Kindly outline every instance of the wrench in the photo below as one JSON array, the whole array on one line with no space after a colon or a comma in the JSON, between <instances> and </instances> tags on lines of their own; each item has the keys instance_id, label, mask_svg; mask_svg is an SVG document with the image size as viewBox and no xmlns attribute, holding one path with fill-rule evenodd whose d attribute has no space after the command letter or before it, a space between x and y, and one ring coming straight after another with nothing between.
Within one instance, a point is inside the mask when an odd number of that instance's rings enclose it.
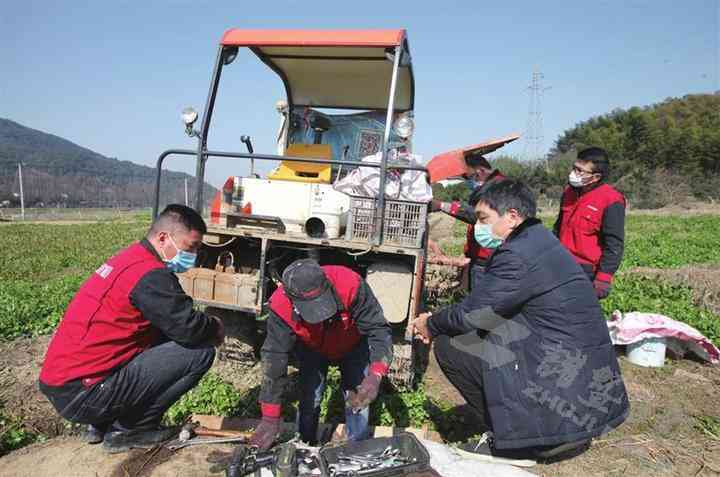
<instances>
[{"instance_id":1,"label":"wrench","mask_svg":"<svg viewBox=\"0 0 720 477\"><path fill-rule=\"evenodd\" d=\"M224 438L209 438L203 439L197 437L184 442L176 441L176 443L167 445L167 448L172 451L173 451L189 446L207 444L219 444L223 443L246 442L248 438L244 437Z\"/></svg>"}]
</instances>

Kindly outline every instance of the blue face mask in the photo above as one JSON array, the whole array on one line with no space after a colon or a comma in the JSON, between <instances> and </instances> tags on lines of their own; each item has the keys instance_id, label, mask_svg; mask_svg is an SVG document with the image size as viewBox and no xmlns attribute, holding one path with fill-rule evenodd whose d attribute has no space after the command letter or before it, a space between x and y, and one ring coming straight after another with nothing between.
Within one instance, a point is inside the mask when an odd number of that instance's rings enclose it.
<instances>
[{"instance_id":1,"label":"blue face mask","mask_svg":"<svg viewBox=\"0 0 720 477\"><path fill-rule=\"evenodd\" d=\"M171 259L165 262L168 269L176 273L182 273L194 267L196 262L197 254L185 251L178 248L173 239L169 237L171 242L177 251L176 255Z\"/></svg>"},{"instance_id":2,"label":"blue face mask","mask_svg":"<svg viewBox=\"0 0 720 477\"><path fill-rule=\"evenodd\" d=\"M466 179L465 182L466 187L472 192L473 191L477 188L483 185L483 183L479 182L474 179Z\"/></svg>"},{"instance_id":3,"label":"blue face mask","mask_svg":"<svg viewBox=\"0 0 720 477\"><path fill-rule=\"evenodd\" d=\"M474 227L474 237L477 243L481 246L485 248L497 248L503 243L502 239L498 238L492 233L490 224L484 224L476 223Z\"/></svg>"}]
</instances>

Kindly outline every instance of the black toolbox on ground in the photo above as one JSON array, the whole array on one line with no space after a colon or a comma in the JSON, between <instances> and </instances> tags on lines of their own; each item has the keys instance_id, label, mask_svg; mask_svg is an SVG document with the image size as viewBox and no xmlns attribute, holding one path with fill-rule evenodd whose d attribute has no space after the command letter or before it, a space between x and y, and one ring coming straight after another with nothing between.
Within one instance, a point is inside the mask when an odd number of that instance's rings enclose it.
<instances>
[{"instance_id":1,"label":"black toolbox on ground","mask_svg":"<svg viewBox=\"0 0 720 477\"><path fill-rule=\"evenodd\" d=\"M349 442L338 445L332 445L321 448L319 452L320 467L323 476L330 476L330 465L337 464L340 455L350 455L380 453L389 446L394 449L399 449L402 456L415 461L388 468L383 468L374 470L369 469L362 472L362 477L380 477L399 476L428 470L430 457L428 452L414 434L404 432L390 437L381 437L355 442Z\"/></svg>"}]
</instances>

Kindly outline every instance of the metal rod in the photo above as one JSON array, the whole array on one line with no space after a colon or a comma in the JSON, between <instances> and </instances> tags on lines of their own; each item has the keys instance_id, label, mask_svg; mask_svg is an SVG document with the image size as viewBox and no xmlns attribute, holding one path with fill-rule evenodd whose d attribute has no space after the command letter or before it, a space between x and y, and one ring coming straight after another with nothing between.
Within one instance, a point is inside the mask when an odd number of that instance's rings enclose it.
<instances>
[{"instance_id":1,"label":"metal rod","mask_svg":"<svg viewBox=\"0 0 720 477\"><path fill-rule=\"evenodd\" d=\"M185 205L187 206L189 205L188 190L188 182L187 178L185 178L184 183L185 201Z\"/></svg>"},{"instance_id":2,"label":"metal rod","mask_svg":"<svg viewBox=\"0 0 720 477\"><path fill-rule=\"evenodd\" d=\"M376 168L380 168L382 164L368 163L362 163L354 161L329 161L325 159L304 158L288 156L283 156L263 154L251 154L240 152L212 151L205 151L203 154L205 158L216 157L244 159L251 159L277 161L284 161L314 163L319 164L335 164L353 166ZM174 154L193 156L197 154L197 151L186 149L170 149L162 153L158 158L156 165L156 176L155 193L152 218L156 218L159 211L159 199L162 169L162 165L166 157ZM424 166L402 165L392 165L392 169L405 170L415 170L423 172L428 172Z\"/></svg>"},{"instance_id":3,"label":"metal rod","mask_svg":"<svg viewBox=\"0 0 720 477\"><path fill-rule=\"evenodd\" d=\"M240 152L212 151L207 150L204 154L207 157L240 158L263 160L301 162L320 164L344 165L362 167L380 168L382 164L372 163L366 163L354 161L350 161L334 160L330 161L326 159L306 158L265 154L252 154ZM403 170L414 170L428 172L424 166L416 165L408 165L394 164L389 168Z\"/></svg>"},{"instance_id":4,"label":"metal rod","mask_svg":"<svg viewBox=\"0 0 720 477\"><path fill-rule=\"evenodd\" d=\"M161 183L162 165L166 157L173 154L184 155L189 155L191 156L196 155L196 151L184 149L170 149L161 153L156 162L156 179L154 196L152 217L153 221L157 216L159 212L160 188Z\"/></svg>"},{"instance_id":5,"label":"metal rod","mask_svg":"<svg viewBox=\"0 0 720 477\"><path fill-rule=\"evenodd\" d=\"M18 163L19 186L20 193L21 213L21 217L23 221L25 218L25 212L24 195L23 182L22 171L22 167L21 163Z\"/></svg>"},{"instance_id":6,"label":"metal rod","mask_svg":"<svg viewBox=\"0 0 720 477\"><path fill-rule=\"evenodd\" d=\"M375 219L375 230L373 242L376 245L381 245L385 212L385 192L386 182L387 164L388 146L392 124L396 87L400 61L402 53L402 41L401 44L395 47L389 97L386 120L385 129L382 146L381 166L380 171L380 178L377 207L379 212Z\"/></svg>"},{"instance_id":7,"label":"metal rod","mask_svg":"<svg viewBox=\"0 0 720 477\"><path fill-rule=\"evenodd\" d=\"M335 164L360 167L381 168L383 164L371 163L362 163L354 161L329 161L325 159L305 158L264 154L252 154L240 152L212 151L203 151L203 162L212 157L265 160L276 161L304 162L318 164ZM197 154L197 151L186 149L170 149L162 153L158 158L156 165L156 177L155 192L152 219L156 218L159 211L159 200L161 180L162 165L166 157L175 154L193 156ZM424 166L416 165L404 165L398 164L391 167L392 169L405 170L414 170L424 172L428 172Z\"/></svg>"},{"instance_id":8,"label":"metal rod","mask_svg":"<svg viewBox=\"0 0 720 477\"><path fill-rule=\"evenodd\" d=\"M206 102L204 113L202 119L202 123L199 140L198 139L196 176L197 180L196 189L195 208L201 215L203 212L203 203L205 162L206 158L204 154L207 148L208 133L219 83L223 64L224 50L223 46L220 46L215 64L211 83Z\"/></svg>"}]
</instances>

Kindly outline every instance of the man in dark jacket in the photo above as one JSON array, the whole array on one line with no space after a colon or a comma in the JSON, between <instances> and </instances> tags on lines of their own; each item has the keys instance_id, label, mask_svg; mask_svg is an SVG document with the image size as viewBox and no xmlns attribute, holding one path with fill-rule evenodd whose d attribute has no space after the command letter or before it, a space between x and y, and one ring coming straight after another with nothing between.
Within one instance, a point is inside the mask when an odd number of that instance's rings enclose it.
<instances>
[{"instance_id":1,"label":"man in dark jacket","mask_svg":"<svg viewBox=\"0 0 720 477\"><path fill-rule=\"evenodd\" d=\"M302 259L292 263L283 271L282 285L274 292L269 301L270 315L267 320L267 335L261 351L264 375L260 397L262 419L250 442L262 449L270 447L279 434L281 419L281 397L287 382L288 355L294 350L298 358L300 395L298 414L298 425L301 438L308 443L316 443L320 409L329 363L339 364L341 372L341 384L346 397L346 424L349 441L364 440L368 435L368 406L377 397L382 377L387 374L392 357L391 329L376 298L364 280L349 268L331 265L321 266L314 260Z\"/></svg>"},{"instance_id":2,"label":"man in dark jacket","mask_svg":"<svg viewBox=\"0 0 720 477\"><path fill-rule=\"evenodd\" d=\"M579 152L568 180L569 184L563 192L559 214L554 226L554 233L581 266L592 283L598 298L603 299L610 293L613 276L619 267L623 256L624 244L625 199L623 195L611 186L605 183L609 172L609 163L606 151L597 147L590 147Z\"/></svg>"},{"instance_id":3,"label":"man in dark jacket","mask_svg":"<svg viewBox=\"0 0 720 477\"><path fill-rule=\"evenodd\" d=\"M629 404L615 354L598 300L582 270L556 238L535 218L536 206L532 193L520 181L504 180L490 185L472 197L477 217L476 230L495 251L475 291L461 302L432 313L419 315L412 324L418 337L427 342L433 340L437 360L447 377L484 420L489 431L477 442L468 443L467 449L484 455L490 460L548 458L563 451L588 445L590 439L620 425L627 417Z\"/></svg>"},{"instance_id":4,"label":"man in dark jacket","mask_svg":"<svg viewBox=\"0 0 720 477\"><path fill-rule=\"evenodd\" d=\"M71 302L50 343L40 375L40 388L61 416L73 422L90 425L85 439L92 444L102 442L108 452L120 452L136 447L150 447L173 436L177 430L159 426L164 412L199 381L211 366L215 355L214 345L219 346L225 337L222 322L193 309L193 301L183 291L174 272L182 272L193 266L206 227L202 218L191 208L181 205L169 205L153 223L145 239L122 250L102 264L81 287Z\"/></svg>"},{"instance_id":5,"label":"man in dark jacket","mask_svg":"<svg viewBox=\"0 0 720 477\"><path fill-rule=\"evenodd\" d=\"M475 238L475 214L473 206L459 201L445 202L433 200L431 208L432 211L442 211L451 216L468 224L466 234L466 242L464 246L464 254L470 261L468 265L468 282L470 291L483 272L493 250L478 243ZM479 155L469 156L464 159L468 170L464 176L468 187L472 193L485 185L505 178L499 170L493 169L487 158Z\"/></svg>"}]
</instances>

